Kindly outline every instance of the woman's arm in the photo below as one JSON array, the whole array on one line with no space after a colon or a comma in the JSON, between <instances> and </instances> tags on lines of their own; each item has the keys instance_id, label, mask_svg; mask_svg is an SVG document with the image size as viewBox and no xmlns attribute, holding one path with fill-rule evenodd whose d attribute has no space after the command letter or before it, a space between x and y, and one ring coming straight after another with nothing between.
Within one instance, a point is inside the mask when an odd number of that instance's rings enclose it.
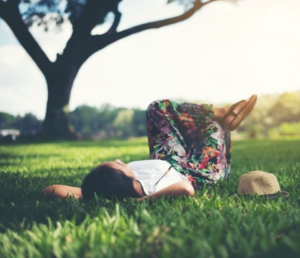
<instances>
[{"instance_id":1,"label":"woman's arm","mask_svg":"<svg viewBox=\"0 0 300 258\"><path fill-rule=\"evenodd\" d=\"M75 199L79 199L82 198L81 188L77 187L73 187L64 185L52 185L43 189L42 192L43 193L47 196L49 196L53 194L54 197L61 198L65 198L69 196L73 196Z\"/></svg>"},{"instance_id":2,"label":"woman's arm","mask_svg":"<svg viewBox=\"0 0 300 258\"><path fill-rule=\"evenodd\" d=\"M137 201L142 201L148 199L158 199L162 197L166 197L171 195L176 196L184 195L187 196L194 196L194 189L190 182L185 181L181 181L181 182L176 183L158 191L153 194L137 199Z\"/></svg>"}]
</instances>

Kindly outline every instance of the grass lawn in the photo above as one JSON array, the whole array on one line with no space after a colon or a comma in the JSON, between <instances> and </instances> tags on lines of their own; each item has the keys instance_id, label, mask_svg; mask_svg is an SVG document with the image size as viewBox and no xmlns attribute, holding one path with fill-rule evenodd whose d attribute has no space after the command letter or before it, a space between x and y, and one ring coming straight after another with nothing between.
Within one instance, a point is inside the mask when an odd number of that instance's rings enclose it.
<instances>
[{"instance_id":1,"label":"grass lawn","mask_svg":"<svg viewBox=\"0 0 300 258\"><path fill-rule=\"evenodd\" d=\"M100 199L88 203L70 198L66 200L45 200L40 191L49 184L63 184L79 186L85 174L100 162L119 158L125 162L149 158L146 138L144 138L125 141L40 143L23 145L19 144L0 146L0 257L141 257L300 257L300 140L262 140L233 142L232 171L229 179L211 187L207 187L197 192L195 198L164 199L152 202L137 203L133 200L117 202ZM240 175L251 170L261 170L274 173L277 177L282 189L291 193L289 198L242 197L236 194Z\"/></svg>"}]
</instances>

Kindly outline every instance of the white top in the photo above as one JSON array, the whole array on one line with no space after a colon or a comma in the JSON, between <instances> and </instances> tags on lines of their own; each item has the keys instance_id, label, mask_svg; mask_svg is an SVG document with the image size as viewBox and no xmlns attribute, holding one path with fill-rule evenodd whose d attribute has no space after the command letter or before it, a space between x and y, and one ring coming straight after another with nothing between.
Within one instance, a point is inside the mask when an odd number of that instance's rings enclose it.
<instances>
[{"instance_id":1,"label":"white top","mask_svg":"<svg viewBox=\"0 0 300 258\"><path fill-rule=\"evenodd\" d=\"M183 181L188 181L187 177L178 172L172 167L168 173L163 177L162 177L165 172L169 169L171 165L167 161L161 160L144 160L140 161L136 161L128 163L128 165L134 172L136 178L141 184L145 193L149 195L169 186L176 183Z\"/></svg>"}]
</instances>

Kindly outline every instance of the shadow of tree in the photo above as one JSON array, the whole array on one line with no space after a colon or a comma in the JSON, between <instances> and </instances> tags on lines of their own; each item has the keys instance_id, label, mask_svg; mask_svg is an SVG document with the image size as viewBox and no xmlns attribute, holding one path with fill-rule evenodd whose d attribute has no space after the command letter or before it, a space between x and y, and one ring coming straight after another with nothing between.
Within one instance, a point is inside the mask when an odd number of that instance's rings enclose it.
<instances>
[{"instance_id":1,"label":"shadow of tree","mask_svg":"<svg viewBox=\"0 0 300 258\"><path fill-rule=\"evenodd\" d=\"M63 220L70 220L74 219L76 224L81 223L87 215L96 217L102 207L114 208L115 202L99 198L97 201L93 201L88 203L82 200L75 200L74 198L60 199L56 199L52 197L45 197L41 191L44 187L48 186L49 178L35 176L33 177L26 177L18 173L0 173L0 193L1 197L0 204L0 231L4 232L8 228L12 228L25 229L29 227L34 223L41 223L48 224L48 218L51 218L52 223ZM70 185L77 180L77 175L61 177L61 179L59 183L70 182Z\"/></svg>"}]
</instances>

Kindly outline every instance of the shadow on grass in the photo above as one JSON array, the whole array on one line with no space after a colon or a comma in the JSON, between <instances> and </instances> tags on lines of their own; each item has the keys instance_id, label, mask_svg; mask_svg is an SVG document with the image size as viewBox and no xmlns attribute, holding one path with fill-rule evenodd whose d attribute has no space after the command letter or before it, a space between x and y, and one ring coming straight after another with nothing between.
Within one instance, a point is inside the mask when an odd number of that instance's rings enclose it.
<instances>
[{"instance_id":1,"label":"shadow on grass","mask_svg":"<svg viewBox=\"0 0 300 258\"><path fill-rule=\"evenodd\" d=\"M0 146L11 146L34 145L32 146L38 145L53 144L57 145L58 144L63 146L78 147L117 147L138 146L142 146L147 145L147 138L145 137L142 137L138 138L122 139L100 140L88 140L66 141L63 140L59 141L17 141L5 143L0 142Z\"/></svg>"},{"instance_id":2,"label":"shadow on grass","mask_svg":"<svg viewBox=\"0 0 300 258\"><path fill-rule=\"evenodd\" d=\"M5 153L0 153L0 159L18 159L23 158L35 159L45 158L56 157L60 157L63 155L61 154L56 153L46 154L23 154L25 153L11 154L7 153L3 152Z\"/></svg>"},{"instance_id":3,"label":"shadow on grass","mask_svg":"<svg viewBox=\"0 0 300 258\"><path fill-rule=\"evenodd\" d=\"M20 165L20 161L29 159L30 160L34 160L47 159L55 157L62 157L62 154L57 154L53 153L49 154L25 154L21 152L17 154L0 153L0 168L14 165Z\"/></svg>"},{"instance_id":4,"label":"shadow on grass","mask_svg":"<svg viewBox=\"0 0 300 258\"><path fill-rule=\"evenodd\" d=\"M48 186L49 179L44 177L34 177L28 178L19 173L0 173L0 193L1 197L0 202L0 231L4 231L8 228L15 228L26 227L33 223L47 223L47 217L50 217L52 221L67 220L65 219L71 220L75 215L76 221L81 222L89 214L93 212L86 202L72 198L64 199L47 198L41 193L42 189ZM62 182L73 182L78 179L78 175L73 175L64 177L60 176ZM100 202L99 206L104 204ZM68 185L75 185L71 183Z\"/></svg>"},{"instance_id":5,"label":"shadow on grass","mask_svg":"<svg viewBox=\"0 0 300 258\"><path fill-rule=\"evenodd\" d=\"M59 153L44 154L38 153L40 154L26 154L22 153L16 154L11 154L3 152L4 153L0 153L0 158L8 158L12 159L17 158L25 158L23 157L30 158L43 158L58 157L63 155Z\"/></svg>"},{"instance_id":6,"label":"shadow on grass","mask_svg":"<svg viewBox=\"0 0 300 258\"><path fill-rule=\"evenodd\" d=\"M128 140L112 140L92 141L87 141L67 142L63 142L59 143L63 146L74 147L132 147L143 146L147 145L147 139L143 137L144 138L139 138Z\"/></svg>"},{"instance_id":7,"label":"shadow on grass","mask_svg":"<svg viewBox=\"0 0 300 258\"><path fill-rule=\"evenodd\" d=\"M35 176L30 178L24 176L18 173L9 174L5 173L0 173L0 193L1 197L0 202L0 232L4 232L8 229L19 231L23 231L27 229L31 229L33 224L44 224L49 225L49 220L53 226L56 222L69 220L76 225L81 224L87 217L92 218L98 217L103 215L103 208L106 208L109 213L116 213L116 202L123 209L126 214L132 214L136 213L138 209L142 209L145 205L138 203L134 200L127 199L123 201L112 200L107 200L103 198L98 198L89 202L82 200L77 200L71 197L64 199L57 199L53 197L46 197L41 193L42 189L49 185L49 178ZM76 174L71 176L60 176L61 181L55 183L66 182L72 182L68 185L79 186L81 185L71 184L78 179Z\"/></svg>"}]
</instances>

